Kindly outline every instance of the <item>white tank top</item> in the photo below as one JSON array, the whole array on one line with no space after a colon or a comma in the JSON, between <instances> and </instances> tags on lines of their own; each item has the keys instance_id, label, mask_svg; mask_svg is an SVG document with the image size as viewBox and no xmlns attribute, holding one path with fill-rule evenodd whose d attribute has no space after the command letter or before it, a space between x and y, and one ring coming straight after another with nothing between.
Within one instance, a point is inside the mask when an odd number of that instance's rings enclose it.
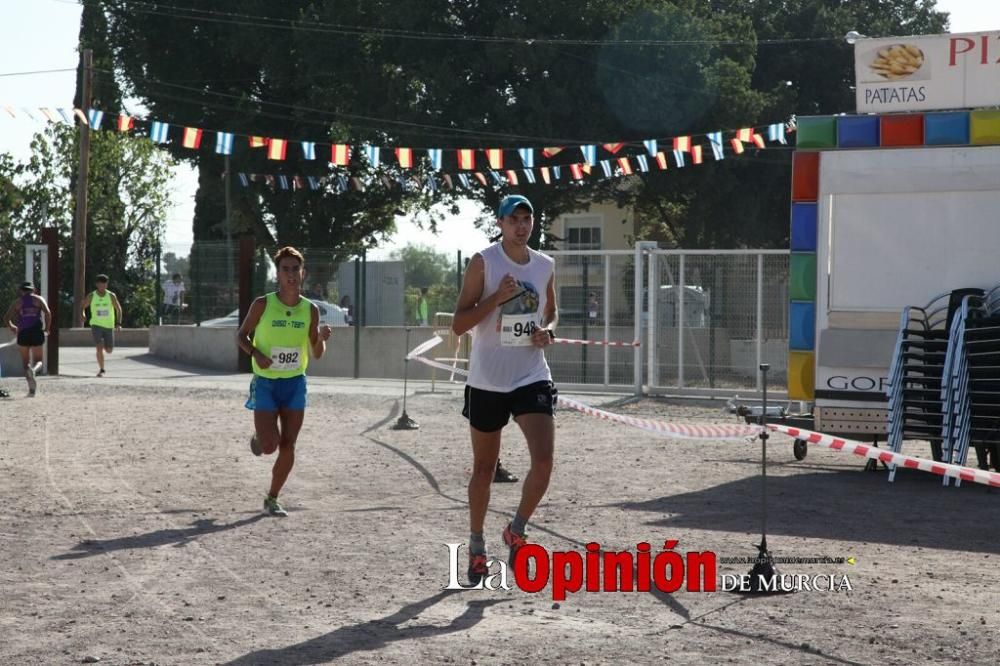
<instances>
[{"instance_id":1,"label":"white tank top","mask_svg":"<svg viewBox=\"0 0 1000 666\"><path fill-rule=\"evenodd\" d=\"M527 264L518 264L507 256L499 241L480 253L483 259L485 272L483 298L495 292L504 276L509 273L518 281L522 293L505 304L498 307L473 328L468 385L477 389L508 393L519 387L542 381L551 381L551 374L542 349L530 344L531 331L543 325L543 318L547 303L548 285L553 276L554 262L552 258L529 248L529 260Z\"/></svg>"}]
</instances>

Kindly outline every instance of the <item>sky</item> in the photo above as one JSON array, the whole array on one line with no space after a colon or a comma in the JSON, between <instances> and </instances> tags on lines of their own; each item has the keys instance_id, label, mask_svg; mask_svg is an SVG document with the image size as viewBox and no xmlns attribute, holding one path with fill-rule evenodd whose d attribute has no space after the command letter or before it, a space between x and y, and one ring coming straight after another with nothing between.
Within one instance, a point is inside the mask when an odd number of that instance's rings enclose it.
<instances>
[{"instance_id":1,"label":"sky","mask_svg":"<svg viewBox=\"0 0 1000 666\"><path fill-rule=\"evenodd\" d=\"M0 14L5 18L0 24L0 107L70 107L76 82L77 46L81 8L75 0L0 0ZM472 225L480 206L470 201L462 206L460 215L447 217L439 224L437 237L406 219L397 220L397 232L390 243L371 255L379 259L410 243L429 244L452 257L458 249L468 256L481 249L487 242L486 236ZM164 250L186 255L192 239L191 222L197 181L192 168L180 167L171 184L172 206L168 214ZM951 12L951 32L969 32L1000 29L1000 2L993 0L937 0L938 10ZM19 159L27 158L32 135L42 129L41 123L29 120L21 114L15 119L0 111L0 152L9 152ZM66 70L43 74L17 75L9 74L42 70ZM858 26L857 31L865 33L864 26Z\"/></svg>"}]
</instances>

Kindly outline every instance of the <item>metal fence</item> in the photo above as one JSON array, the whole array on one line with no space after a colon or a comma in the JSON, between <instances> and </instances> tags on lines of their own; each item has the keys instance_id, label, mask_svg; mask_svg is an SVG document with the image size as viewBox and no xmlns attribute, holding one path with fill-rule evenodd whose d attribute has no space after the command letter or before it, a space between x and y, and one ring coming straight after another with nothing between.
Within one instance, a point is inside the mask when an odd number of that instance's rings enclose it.
<instances>
[{"instance_id":1,"label":"metal fence","mask_svg":"<svg viewBox=\"0 0 1000 666\"><path fill-rule=\"evenodd\" d=\"M760 391L760 363L770 363L769 385L779 392L787 386L787 326L788 252L783 250L747 250L719 251L661 250L641 242L636 250L551 252L556 261L555 278L559 308L559 333L564 338L626 342L639 340L642 348L558 346L547 353L554 377L560 384L651 392L713 395Z\"/></svg>"}]
</instances>

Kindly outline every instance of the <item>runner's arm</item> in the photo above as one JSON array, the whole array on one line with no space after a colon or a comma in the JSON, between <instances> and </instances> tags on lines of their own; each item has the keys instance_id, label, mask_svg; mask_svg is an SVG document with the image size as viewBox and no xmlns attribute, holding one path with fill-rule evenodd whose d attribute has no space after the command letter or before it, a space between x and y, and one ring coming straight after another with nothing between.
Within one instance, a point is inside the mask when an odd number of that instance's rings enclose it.
<instances>
[{"instance_id":1,"label":"runner's arm","mask_svg":"<svg viewBox=\"0 0 1000 666\"><path fill-rule=\"evenodd\" d=\"M313 304L311 308L311 319L309 337L311 350L314 358L318 359L322 357L326 349L326 341L330 336L331 330L329 326L324 324L320 327L320 316L318 306Z\"/></svg>"},{"instance_id":2,"label":"runner's arm","mask_svg":"<svg viewBox=\"0 0 1000 666\"><path fill-rule=\"evenodd\" d=\"M7 310L3 318L3 322L12 332L16 333L18 329L14 321L14 317L20 309L20 300L15 300Z\"/></svg>"},{"instance_id":3,"label":"runner's arm","mask_svg":"<svg viewBox=\"0 0 1000 666\"><path fill-rule=\"evenodd\" d=\"M80 317L81 317L79 321L80 327L84 327L85 317L85 313L86 309L90 306L91 300L91 295L89 292L84 298L81 304L80 311Z\"/></svg>"},{"instance_id":4,"label":"runner's arm","mask_svg":"<svg viewBox=\"0 0 1000 666\"><path fill-rule=\"evenodd\" d=\"M116 295L111 291L111 298L116 314L115 323L117 328L121 328L121 323L123 318L122 309L118 299Z\"/></svg>"},{"instance_id":5,"label":"runner's arm","mask_svg":"<svg viewBox=\"0 0 1000 666\"><path fill-rule=\"evenodd\" d=\"M554 332L558 317L553 274L550 278L547 287L547 292L546 305L542 314L541 327L532 334L532 341L535 346L540 347L544 347L552 343L555 337Z\"/></svg>"},{"instance_id":6,"label":"runner's arm","mask_svg":"<svg viewBox=\"0 0 1000 666\"><path fill-rule=\"evenodd\" d=\"M52 316L51 311L45 299L41 297L36 297L39 302L41 311L45 313L44 324L44 332L47 336L50 332L52 324Z\"/></svg>"},{"instance_id":7,"label":"runner's arm","mask_svg":"<svg viewBox=\"0 0 1000 666\"><path fill-rule=\"evenodd\" d=\"M253 347L252 341L249 336L259 323L265 309L266 303L266 297L259 297L252 303L247 315L238 330L236 338L238 347L245 353L255 359L260 367L265 368L271 366L271 359Z\"/></svg>"},{"instance_id":8,"label":"runner's arm","mask_svg":"<svg viewBox=\"0 0 1000 666\"><path fill-rule=\"evenodd\" d=\"M485 286L485 264L481 254L475 254L472 259L466 271L461 292L454 315L452 329L455 334L460 336L472 329L485 318L499 305L516 296L519 288L516 283L509 275L502 282L500 288L495 292L484 298L483 293Z\"/></svg>"}]
</instances>

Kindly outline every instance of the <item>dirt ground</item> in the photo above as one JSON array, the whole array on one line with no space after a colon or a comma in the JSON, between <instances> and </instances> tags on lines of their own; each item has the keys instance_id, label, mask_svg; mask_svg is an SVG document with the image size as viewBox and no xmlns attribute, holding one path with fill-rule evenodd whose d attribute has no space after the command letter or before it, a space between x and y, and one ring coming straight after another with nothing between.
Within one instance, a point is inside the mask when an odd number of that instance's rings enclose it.
<instances>
[{"instance_id":1,"label":"dirt ground","mask_svg":"<svg viewBox=\"0 0 1000 666\"><path fill-rule=\"evenodd\" d=\"M283 494L289 518L268 518L259 511L272 461L251 456L243 377L200 378L176 371L115 380L41 378L38 398L25 399L22 380L3 380L15 397L0 402L0 475L3 479L0 584L0 664L76 664L92 658L103 664L545 663L550 664L659 663L1000 663L1000 494L979 486L942 488L940 478L903 470L890 485L883 474L864 472L862 459L813 447L803 462L793 460L790 441L775 437L769 446L769 544L776 557L855 557L856 565L780 565L785 574L848 574L853 590L750 598L729 593L575 593L556 606L549 588L535 595L518 590L448 592L448 543L467 541L466 487L471 461L458 390L411 393L406 411L422 425L415 433L389 430L402 409L397 393L361 383L315 379L293 474ZM719 556L752 556L760 534L759 443L672 441L563 410L558 416L556 471L548 495L529 527L529 538L552 550L579 550L590 540L615 551L676 538L679 550L713 551ZM723 421L716 407L644 401L610 409L674 420ZM503 555L498 535L516 506L520 485L495 485L486 532L491 554ZM522 475L529 463L521 435L512 428L504 435L505 466ZM744 574L750 566L719 564L719 574ZM609 405L608 398L583 397L585 403ZM914 443L907 451L926 456L925 448Z\"/></svg>"}]
</instances>

